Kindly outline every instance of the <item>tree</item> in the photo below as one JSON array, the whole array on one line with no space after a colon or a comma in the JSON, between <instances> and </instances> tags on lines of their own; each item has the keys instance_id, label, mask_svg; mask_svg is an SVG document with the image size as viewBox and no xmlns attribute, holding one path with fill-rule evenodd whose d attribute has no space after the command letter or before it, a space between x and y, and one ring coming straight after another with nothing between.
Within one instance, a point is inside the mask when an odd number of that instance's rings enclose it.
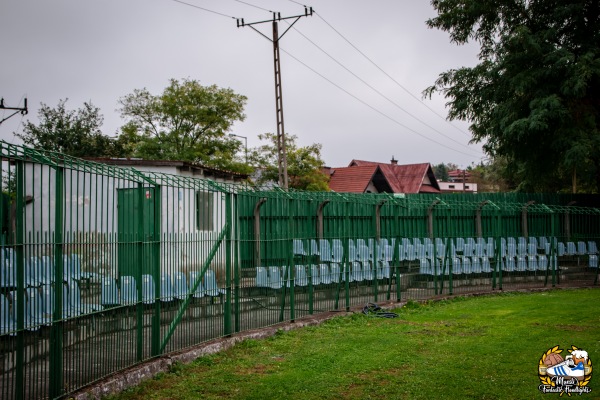
<instances>
[{"instance_id":1,"label":"tree","mask_svg":"<svg viewBox=\"0 0 600 400\"><path fill-rule=\"evenodd\" d=\"M448 181L449 178L448 173L448 169L446 165L447 164L441 163L436 165L432 166L432 169L436 178L437 179L443 181Z\"/></svg>"},{"instance_id":2,"label":"tree","mask_svg":"<svg viewBox=\"0 0 600 400\"><path fill-rule=\"evenodd\" d=\"M596 192L600 192L600 135L598 129L600 118L600 4L595 0L433 0L432 4L439 15L427 21L428 26L449 32L451 40L459 45L474 40L480 44L479 64L474 67L453 69L440 74L434 85L425 90L426 96L439 91L448 99L449 118L470 121L474 142L484 142L483 148L492 158L503 157L507 162L506 169L519 183L518 189L532 191L558 191L578 182Z\"/></svg>"},{"instance_id":3,"label":"tree","mask_svg":"<svg viewBox=\"0 0 600 400\"><path fill-rule=\"evenodd\" d=\"M329 179L322 171L325 162L321 159L321 144L314 144L304 147L299 147L296 143L297 136L293 135L286 135L285 137L289 188L312 191L329 191L328 183ZM262 171L260 178L256 182L260 184L269 181L278 182L278 166L277 135L271 133L259 134L259 139L269 142L251 151L250 158L255 167Z\"/></svg>"},{"instance_id":4,"label":"tree","mask_svg":"<svg viewBox=\"0 0 600 400\"><path fill-rule=\"evenodd\" d=\"M77 110L67 110L66 105L67 99L59 101L56 108L52 108L43 103L38 113L39 125L27 120L23 125L23 133L15 133L25 144L37 149L43 149L58 152L76 157L85 157L92 156L101 157L118 156L122 155L122 150L113 139L102 134L100 128L103 122L103 118L98 108L86 102L83 107Z\"/></svg>"},{"instance_id":5,"label":"tree","mask_svg":"<svg viewBox=\"0 0 600 400\"><path fill-rule=\"evenodd\" d=\"M247 98L228 89L219 88L215 85L205 86L194 80L185 79L180 81L172 79L161 95L153 95L146 89L137 90L119 100L122 117L128 120L122 131L124 145L132 150L135 156L150 159L180 160L200 163L207 166L243 172L248 172L248 168L235 157L241 148L240 142L225 135L235 122L245 120L244 109Z\"/></svg>"}]
</instances>

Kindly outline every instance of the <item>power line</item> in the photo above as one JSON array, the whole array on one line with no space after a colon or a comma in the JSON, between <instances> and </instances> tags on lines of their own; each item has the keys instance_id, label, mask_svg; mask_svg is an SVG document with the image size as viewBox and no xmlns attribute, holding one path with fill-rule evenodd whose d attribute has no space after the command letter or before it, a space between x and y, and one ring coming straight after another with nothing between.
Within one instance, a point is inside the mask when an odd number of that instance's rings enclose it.
<instances>
[{"instance_id":1,"label":"power line","mask_svg":"<svg viewBox=\"0 0 600 400\"><path fill-rule=\"evenodd\" d=\"M232 0L240 3L245 4L245 5L259 9L265 11L272 13L274 13L274 11L270 10L267 9L250 3L240 0Z\"/></svg>"},{"instance_id":2,"label":"power line","mask_svg":"<svg viewBox=\"0 0 600 400\"><path fill-rule=\"evenodd\" d=\"M319 14L315 11L318 17L334 31L352 47L368 61L386 76L413 98L419 102L433 113L457 130L465 135L470 136L470 135L461 129L447 121L445 117L441 115L413 94L406 88L385 71L377 64L357 47L348 39L340 32L336 29ZM292 0L288 0L291 1L296 2Z\"/></svg>"},{"instance_id":3,"label":"power line","mask_svg":"<svg viewBox=\"0 0 600 400\"><path fill-rule=\"evenodd\" d=\"M459 145L470 150L470 151L477 152L467 146L433 127L408 111L374 87L367 82L352 71L342 63L336 59L332 56L326 51L305 35L296 28L294 28L298 33L337 64L343 68L361 82L393 105L411 117L432 130Z\"/></svg>"},{"instance_id":4,"label":"power line","mask_svg":"<svg viewBox=\"0 0 600 400\"><path fill-rule=\"evenodd\" d=\"M437 144L443 147L468 156L473 158L473 155L466 153L462 151L441 143L407 126L395 119L351 93L339 85L335 83L296 57L289 52L282 48L281 50L289 56L317 75L348 95L352 97L364 105L398 125L420 136L425 139Z\"/></svg>"},{"instance_id":5,"label":"power line","mask_svg":"<svg viewBox=\"0 0 600 400\"><path fill-rule=\"evenodd\" d=\"M232 16L219 12L202 7L192 4L179 0L172 0L172 1L189 6L198 9L208 12L225 17L233 19L237 19L236 17Z\"/></svg>"}]
</instances>

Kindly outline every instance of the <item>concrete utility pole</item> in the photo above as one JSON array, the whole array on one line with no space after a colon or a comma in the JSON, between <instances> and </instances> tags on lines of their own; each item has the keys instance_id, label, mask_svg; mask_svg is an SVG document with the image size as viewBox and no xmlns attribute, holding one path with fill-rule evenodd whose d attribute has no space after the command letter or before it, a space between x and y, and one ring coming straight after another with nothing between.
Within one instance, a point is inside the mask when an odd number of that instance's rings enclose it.
<instances>
[{"instance_id":1,"label":"concrete utility pole","mask_svg":"<svg viewBox=\"0 0 600 400\"><path fill-rule=\"evenodd\" d=\"M277 121L277 140L279 183L280 187L288 190L288 180L285 135L283 111L282 88L279 43L281 39L301 17L310 16L314 15L312 7L308 8L305 5L305 14L287 17L282 18L280 13L273 13L273 20L268 20L249 23L245 23L243 19L237 19L237 28L241 27L248 26L273 43L275 82L276 115ZM272 39L268 37L256 29L253 25L262 24L262 23L272 22L273 32ZM285 31L280 36L278 29L278 20L295 19Z\"/></svg>"}]
</instances>

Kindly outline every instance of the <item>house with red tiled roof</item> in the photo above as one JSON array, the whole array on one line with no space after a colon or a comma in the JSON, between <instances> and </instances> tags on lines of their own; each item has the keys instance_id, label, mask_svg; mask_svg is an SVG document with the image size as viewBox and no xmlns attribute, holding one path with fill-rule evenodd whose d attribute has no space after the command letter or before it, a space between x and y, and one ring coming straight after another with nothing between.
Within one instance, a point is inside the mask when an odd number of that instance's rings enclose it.
<instances>
[{"instance_id":1,"label":"house with red tiled roof","mask_svg":"<svg viewBox=\"0 0 600 400\"><path fill-rule=\"evenodd\" d=\"M352 160L348 167L330 168L330 190L338 192L365 193L441 193L440 188L429 163L398 165L396 160L392 158L391 163L382 163L360 160Z\"/></svg>"}]
</instances>

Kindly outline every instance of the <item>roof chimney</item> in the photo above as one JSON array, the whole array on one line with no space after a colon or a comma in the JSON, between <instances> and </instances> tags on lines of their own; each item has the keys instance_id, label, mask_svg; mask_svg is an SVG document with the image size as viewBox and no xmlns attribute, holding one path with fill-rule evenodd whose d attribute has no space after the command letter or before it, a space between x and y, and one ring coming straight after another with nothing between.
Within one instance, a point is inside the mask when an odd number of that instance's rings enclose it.
<instances>
[{"instance_id":1,"label":"roof chimney","mask_svg":"<svg viewBox=\"0 0 600 400\"><path fill-rule=\"evenodd\" d=\"M391 162L392 165L396 165L398 164L398 160L395 159L393 155L392 157Z\"/></svg>"}]
</instances>

